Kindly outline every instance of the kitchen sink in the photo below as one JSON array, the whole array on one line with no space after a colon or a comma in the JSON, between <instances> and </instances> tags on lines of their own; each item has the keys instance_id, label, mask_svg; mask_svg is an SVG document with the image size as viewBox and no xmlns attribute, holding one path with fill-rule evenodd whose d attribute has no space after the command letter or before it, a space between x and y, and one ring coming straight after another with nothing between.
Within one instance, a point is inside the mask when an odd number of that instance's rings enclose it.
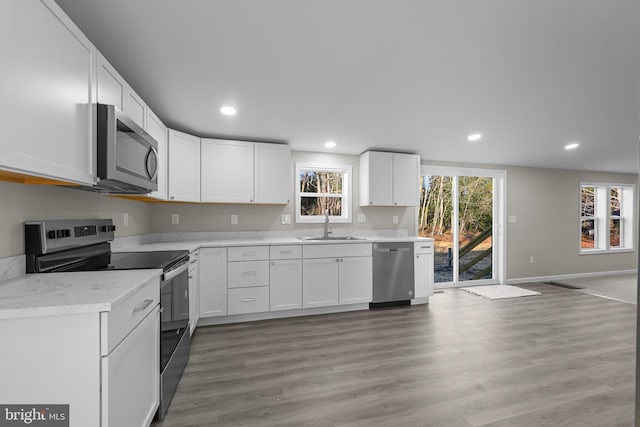
<instances>
[{"instance_id":1,"label":"kitchen sink","mask_svg":"<svg viewBox=\"0 0 640 427\"><path fill-rule=\"evenodd\" d=\"M324 236L308 237L304 236L306 237L298 237L299 240L306 241L341 241L362 240L366 240L365 238L361 238L352 236Z\"/></svg>"}]
</instances>

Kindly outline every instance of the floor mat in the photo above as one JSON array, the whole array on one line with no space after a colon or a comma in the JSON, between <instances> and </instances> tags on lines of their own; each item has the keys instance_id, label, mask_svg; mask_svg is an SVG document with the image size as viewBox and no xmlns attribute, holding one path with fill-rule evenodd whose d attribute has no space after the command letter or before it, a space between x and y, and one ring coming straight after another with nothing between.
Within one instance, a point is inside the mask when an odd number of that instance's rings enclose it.
<instances>
[{"instance_id":1,"label":"floor mat","mask_svg":"<svg viewBox=\"0 0 640 427\"><path fill-rule=\"evenodd\" d=\"M512 298L541 295L540 292L509 285L489 285L487 286L480 286L461 288L463 290L469 293L477 295L492 300Z\"/></svg>"}]
</instances>

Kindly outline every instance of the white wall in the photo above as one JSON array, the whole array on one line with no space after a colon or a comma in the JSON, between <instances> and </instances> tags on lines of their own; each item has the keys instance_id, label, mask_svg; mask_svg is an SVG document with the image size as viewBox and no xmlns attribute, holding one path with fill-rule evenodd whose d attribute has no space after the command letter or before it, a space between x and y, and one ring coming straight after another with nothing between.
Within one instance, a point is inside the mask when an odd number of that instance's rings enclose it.
<instances>
[{"instance_id":1,"label":"white wall","mask_svg":"<svg viewBox=\"0 0 640 427\"><path fill-rule=\"evenodd\" d=\"M626 253L579 255L579 186L582 181L609 183L636 184L638 175L519 167L506 167L507 173L507 215L518 217L516 224L507 224L507 279L515 279L637 269L637 252ZM534 255L535 263L531 264L528 259ZM639 235L636 227L634 235ZM635 206L639 206L636 197Z\"/></svg>"},{"instance_id":2,"label":"white wall","mask_svg":"<svg viewBox=\"0 0 640 427\"><path fill-rule=\"evenodd\" d=\"M80 190L52 186L26 185L0 181L0 258L19 255L24 253L24 237L23 222L29 220L52 219L72 219L113 218L117 228L116 237L142 234L150 232L149 223L150 209L148 204L101 195ZM128 213L129 218L128 226L123 226L123 213Z\"/></svg>"},{"instance_id":3,"label":"white wall","mask_svg":"<svg viewBox=\"0 0 640 427\"><path fill-rule=\"evenodd\" d=\"M262 231L266 230L289 231L316 229L319 231L323 228L322 224L295 224L295 185L294 178L296 162L304 162L351 165L353 177L352 224L331 224L337 234L351 230L372 230L376 229L395 230L406 230L411 235L415 235L415 209L400 207L359 207L359 156L292 151L291 178L291 203L287 205L248 205L226 204L154 204L151 215L151 228L153 232L219 231ZM291 225L281 225L281 217L284 213L291 215ZM171 224L171 214L180 214L180 224L176 225ZM357 223L357 216L362 213L366 215L368 221L364 224ZM238 225L231 225L231 214L238 214ZM393 224L393 216L399 216L399 224Z\"/></svg>"}]
</instances>

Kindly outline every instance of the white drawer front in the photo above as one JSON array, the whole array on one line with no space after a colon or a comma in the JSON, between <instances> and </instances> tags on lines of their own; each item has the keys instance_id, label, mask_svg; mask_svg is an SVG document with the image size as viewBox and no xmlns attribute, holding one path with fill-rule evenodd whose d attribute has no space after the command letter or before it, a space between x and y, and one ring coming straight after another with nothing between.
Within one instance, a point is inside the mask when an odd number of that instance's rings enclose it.
<instances>
[{"instance_id":1,"label":"white drawer front","mask_svg":"<svg viewBox=\"0 0 640 427\"><path fill-rule=\"evenodd\" d=\"M228 247L228 261L240 261L263 260L269 260L269 246L256 246L252 247Z\"/></svg>"},{"instance_id":2,"label":"white drawer front","mask_svg":"<svg viewBox=\"0 0 640 427\"><path fill-rule=\"evenodd\" d=\"M160 295L159 284L160 286L159 278L148 282L133 294L116 306L109 312L105 312L101 313L101 325L102 331L101 336L104 337L101 341L101 354L105 356L135 328L159 303Z\"/></svg>"},{"instance_id":3,"label":"white drawer front","mask_svg":"<svg viewBox=\"0 0 640 427\"><path fill-rule=\"evenodd\" d=\"M228 294L228 315L262 312L269 311L269 286L259 286L261 287L256 287L229 289Z\"/></svg>"},{"instance_id":4,"label":"white drawer front","mask_svg":"<svg viewBox=\"0 0 640 427\"><path fill-rule=\"evenodd\" d=\"M302 257L302 245L289 245L285 246L270 246L270 259L275 260L294 259L298 259Z\"/></svg>"},{"instance_id":5,"label":"white drawer front","mask_svg":"<svg viewBox=\"0 0 640 427\"><path fill-rule=\"evenodd\" d=\"M414 243L414 253L417 254L427 254L431 253L431 255L434 251L434 246L432 242L418 242Z\"/></svg>"},{"instance_id":6,"label":"white drawer front","mask_svg":"<svg viewBox=\"0 0 640 427\"><path fill-rule=\"evenodd\" d=\"M303 246L303 258L335 258L344 257L367 256L372 256L372 243L359 243L357 244L311 244Z\"/></svg>"},{"instance_id":7,"label":"white drawer front","mask_svg":"<svg viewBox=\"0 0 640 427\"><path fill-rule=\"evenodd\" d=\"M228 262L228 288L234 288L258 286L269 286L269 261L244 261L242 262Z\"/></svg>"}]
</instances>

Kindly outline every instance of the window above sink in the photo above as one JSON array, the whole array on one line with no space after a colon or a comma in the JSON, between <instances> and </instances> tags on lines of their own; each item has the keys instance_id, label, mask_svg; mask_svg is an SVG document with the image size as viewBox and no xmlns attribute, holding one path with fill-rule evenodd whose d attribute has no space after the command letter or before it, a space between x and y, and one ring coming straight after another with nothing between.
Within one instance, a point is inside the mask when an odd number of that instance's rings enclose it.
<instances>
[{"instance_id":1,"label":"window above sink","mask_svg":"<svg viewBox=\"0 0 640 427\"><path fill-rule=\"evenodd\" d=\"M329 209L329 222L334 223L351 223L352 166L346 165L322 164L311 163L296 163L296 223L321 223L325 221L325 210Z\"/></svg>"}]
</instances>

